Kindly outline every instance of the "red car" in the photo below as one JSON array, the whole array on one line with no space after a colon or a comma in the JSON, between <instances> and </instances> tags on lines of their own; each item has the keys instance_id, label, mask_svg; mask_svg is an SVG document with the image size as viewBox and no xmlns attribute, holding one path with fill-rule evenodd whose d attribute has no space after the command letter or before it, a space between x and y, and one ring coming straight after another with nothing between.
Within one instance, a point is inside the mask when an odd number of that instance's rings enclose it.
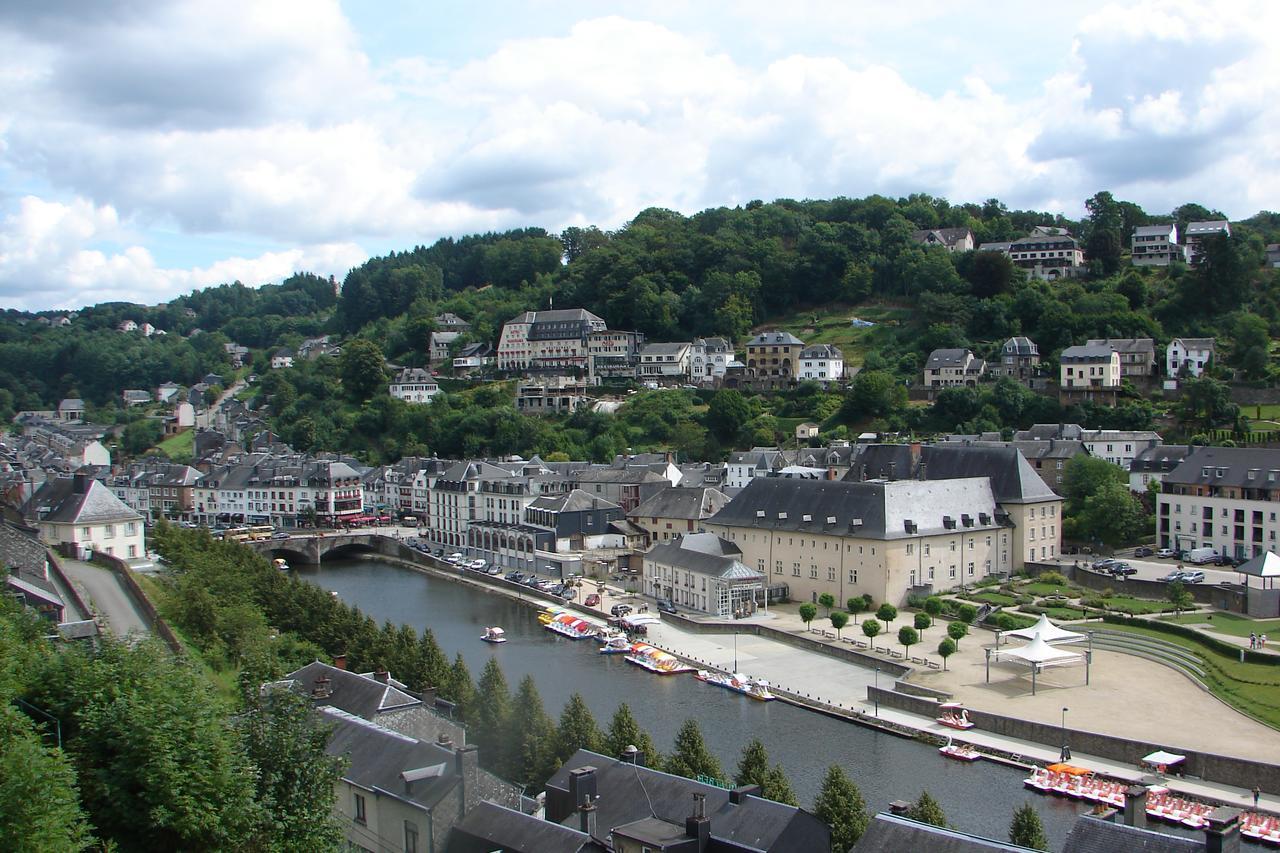
<instances>
[{"instance_id":1,"label":"red car","mask_svg":"<svg viewBox=\"0 0 1280 853\"><path fill-rule=\"evenodd\" d=\"M585 605L591 607L596 607L600 605L601 599L600 595L597 593L591 593L586 598L584 602Z\"/></svg>"}]
</instances>

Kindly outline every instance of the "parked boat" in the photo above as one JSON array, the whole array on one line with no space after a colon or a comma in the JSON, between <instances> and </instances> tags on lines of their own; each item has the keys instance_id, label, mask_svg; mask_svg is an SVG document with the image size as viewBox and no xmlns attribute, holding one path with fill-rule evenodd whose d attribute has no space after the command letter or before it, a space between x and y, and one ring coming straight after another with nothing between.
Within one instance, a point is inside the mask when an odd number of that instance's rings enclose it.
<instances>
[{"instance_id":1,"label":"parked boat","mask_svg":"<svg viewBox=\"0 0 1280 853\"><path fill-rule=\"evenodd\" d=\"M481 638L483 641L496 644L507 643L504 630L500 627L493 627L487 627Z\"/></svg>"},{"instance_id":2,"label":"parked boat","mask_svg":"<svg viewBox=\"0 0 1280 853\"><path fill-rule=\"evenodd\" d=\"M287 562L287 561L282 558L277 558L273 560L273 565L278 571L285 572L289 571L290 567Z\"/></svg>"},{"instance_id":3,"label":"parked boat","mask_svg":"<svg viewBox=\"0 0 1280 853\"><path fill-rule=\"evenodd\" d=\"M767 681L752 679L740 673L728 674L704 670L700 670L695 673L695 678L704 682L729 689L760 701L772 701L775 697L768 689L769 685Z\"/></svg>"},{"instance_id":4,"label":"parked boat","mask_svg":"<svg viewBox=\"0 0 1280 853\"><path fill-rule=\"evenodd\" d=\"M571 613L563 612L552 618L545 626L549 630L560 635L576 640L594 636L599 631L601 626L588 620L576 616Z\"/></svg>"},{"instance_id":5,"label":"parked boat","mask_svg":"<svg viewBox=\"0 0 1280 853\"><path fill-rule=\"evenodd\" d=\"M981 754L976 749L969 745L953 743L952 739L949 736L944 746L940 747L939 751L943 756L957 760L969 762L975 761L981 758Z\"/></svg>"},{"instance_id":6,"label":"parked boat","mask_svg":"<svg viewBox=\"0 0 1280 853\"><path fill-rule=\"evenodd\" d=\"M942 725L961 730L966 730L974 727L974 723L967 717L967 711L961 703L950 702L939 705L940 712L936 721Z\"/></svg>"},{"instance_id":7,"label":"parked boat","mask_svg":"<svg viewBox=\"0 0 1280 853\"><path fill-rule=\"evenodd\" d=\"M654 673L665 675L690 671L694 668L684 664L676 657L647 644L641 643L635 643L624 659L628 662L634 664Z\"/></svg>"},{"instance_id":8,"label":"parked boat","mask_svg":"<svg viewBox=\"0 0 1280 853\"><path fill-rule=\"evenodd\" d=\"M537 618L540 623L544 626L548 624L558 615L564 612L567 609L563 606L551 605L540 611Z\"/></svg>"},{"instance_id":9,"label":"parked boat","mask_svg":"<svg viewBox=\"0 0 1280 853\"><path fill-rule=\"evenodd\" d=\"M625 635L616 635L608 639L602 646L599 651L600 654L630 654L633 644Z\"/></svg>"}]
</instances>

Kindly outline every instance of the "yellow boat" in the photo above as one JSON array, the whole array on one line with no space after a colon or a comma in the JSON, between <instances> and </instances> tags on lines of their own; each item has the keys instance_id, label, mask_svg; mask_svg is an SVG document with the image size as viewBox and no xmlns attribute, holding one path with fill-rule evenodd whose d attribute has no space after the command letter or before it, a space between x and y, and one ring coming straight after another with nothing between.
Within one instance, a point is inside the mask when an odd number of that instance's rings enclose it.
<instances>
[{"instance_id":1,"label":"yellow boat","mask_svg":"<svg viewBox=\"0 0 1280 853\"><path fill-rule=\"evenodd\" d=\"M560 606L552 605L542 610L538 615L538 621L544 626L548 624L558 615L567 609Z\"/></svg>"}]
</instances>

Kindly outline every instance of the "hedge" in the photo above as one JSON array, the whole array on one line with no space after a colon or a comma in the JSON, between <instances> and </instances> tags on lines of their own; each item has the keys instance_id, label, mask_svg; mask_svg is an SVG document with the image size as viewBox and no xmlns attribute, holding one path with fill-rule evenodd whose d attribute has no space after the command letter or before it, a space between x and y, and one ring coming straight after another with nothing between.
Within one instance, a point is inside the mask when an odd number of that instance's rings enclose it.
<instances>
[{"instance_id":1,"label":"hedge","mask_svg":"<svg viewBox=\"0 0 1280 853\"><path fill-rule=\"evenodd\" d=\"M1275 656L1243 648L1211 636L1195 629L1175 623L1129 616L1111 612L1103 614L1104 623L1131 625L1184 637L1200 643L1216 652L1237 659L1242 651L1245 661L1251 663L1277 666L1277 660Z\"/></svg>"}]
</instances>

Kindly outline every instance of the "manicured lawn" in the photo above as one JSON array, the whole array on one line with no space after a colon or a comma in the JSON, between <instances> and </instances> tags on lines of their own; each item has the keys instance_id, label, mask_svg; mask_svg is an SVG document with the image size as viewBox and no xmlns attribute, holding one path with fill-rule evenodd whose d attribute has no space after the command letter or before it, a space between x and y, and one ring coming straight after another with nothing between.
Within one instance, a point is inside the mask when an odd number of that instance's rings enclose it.
<instances>
[{"instance_id":1,"label":"manicured lawn","mask_svg":"<svg viewBox=\"0 0 1280 853\"><path fill-rule=\"evenodd\" d=\"M1058 621L1066 621L1082 619L1086 616L1085 610L1067 607L1047 607L1043 610L1050 619Z\"/></svg>"},{"instance_id":2,"label":"manicured lawn","mask_svg":"<svg viewBox=\"0 0 1280 853\"><path fill-rule=\"evenodd\" d=\"M966 596L968 600L1004 606L1012 606L1017 603L1017 599L1010 595L998 592L980 592Z\"/></svg>"},{"instance_id":3,"label":"manicured lawn","mask_svg":"<svg viewBox=\"0 0 1280 853\"><path fill-rule=\"evenodd\" d=\"M1035 617L1024 614L1013 612L1005 611L1000 615L1006 615L1016 623L1011 630L1017 630L1032 626L1038 621L1038 617Z\"/></svg>"},{"instance_id":4,"label":"manicured lawn","mask_svg":"<svg viewBox=\"0 0 1280 853\"><path fill-rule=\"evenodd\" d=\"M194 453L194 429L188 429L183 432L162 441L157 447L160 452L174 460L190 460Z\"/></svg>"},{"instance_id":5,"label":"manicured lawn","mask_svg":"<svg viewBox=\"0 0 1280 853\"><path fill-rule=\"evenodd\" d=\"M1217 632L1240 637L1246 637L1251 633L1267 634L1269 638L1273 634L1280 642L1280 619L1257 620L1237 614L1220 612L1207 613L1203 612L1184 613L1176 617L1170 615L1165 621L1191 625L1200 624Z\"/></svg>"},{"instance_id":6,"label":"manicured lawn","mask_svg":"<svg viewBox=\"0 0 1280 853\"><path fill-rule=\"evenodd\" d=\"M1068 585L1059 585L1037 582L1015 587L1021 593L1042 597L1050 595L1063 595L1073 598L1080 596L1082 591Z\"/></svg>"},{"instance_id":7,"label":"manicured lawn","mask_svg":"<svg viewBox=\"0 0 1280 853\"><path fill-rule=\"evenodd\" d=\"M1142 615L1160 613L1167 611L1172 612L1173 606L1168 602L1139 599L1126 596L1115 596L1103 599L1109 609L1130 613L1132 615Z\"/></svg>"},{"instance_id":8,"label":"manicured lawn","mask_svg":"<svg viewBox=\"0 0 1280 853\"><path fill-rule=\"evenodd\" d=\"M1274 728L1280 729L1280 665L1274 664L1240 663L1238 658L1217 652L1193 639L1133 625L1106 624L1108 630L1124 631L1157 638L1180 646L1197 654L1205 665L1207 685L1214 694L1228 704L1245 712Z\"/></svg>"}]
</instances>

